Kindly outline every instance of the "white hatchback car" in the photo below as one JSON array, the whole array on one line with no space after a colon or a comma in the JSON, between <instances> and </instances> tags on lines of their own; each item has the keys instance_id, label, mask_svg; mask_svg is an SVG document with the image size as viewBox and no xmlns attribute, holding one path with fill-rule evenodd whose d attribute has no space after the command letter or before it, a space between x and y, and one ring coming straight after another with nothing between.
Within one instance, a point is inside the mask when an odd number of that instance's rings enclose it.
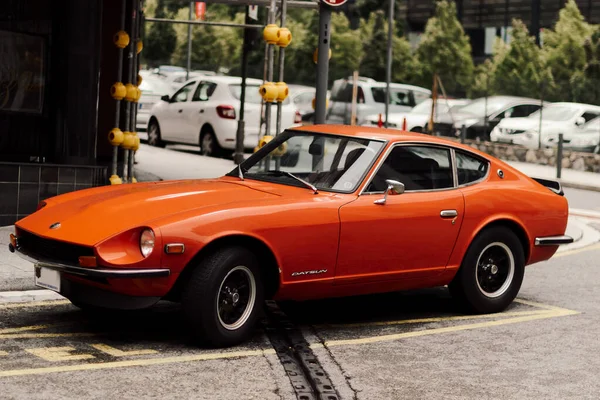
<instances>
[{"instance_id":1,"label":"white hatchback car","mask_svg":"<svg viewBox=\"0 0 600 400\"><path fill-rule=\"evenodd\" d=\"M505 118L492 130L490 137L492 141L498 142L519 144L530 148L547 147L554 147L558 141L558 135L562 132L566 144L570 141L572 137L583 130L586 123L600 116L600 107L587 104L562 102L564 103L552 103L542 108L541 134L540 138L540 114L539 110L527 117L521 118Z\"/></svg>"},{"instance_id":2,"label":"white hatchback car","mask_svg":"<svg viewBox=\"0 0 600 400\"><path fill-rule=\"evenodd\" d=\"M235 150L238 120L240 109L241 77L215 76L194 79L187 82L171 96L163 96L162 100L152 108L148 126L148 141L150 145L162 147L167 143L175 143L199 145L201 149L201 154L208 156L221 156L225 150ZM249 78L246 82L246 95L244 119L245 123L244 149L251 150L258 144L260 129L262 100L258 90L263 81ZM301 116L287 98L283 103L282 112L281 131L301 122ZM271 107L271 134L275 135L276 121L276 106Z\"/></svg>"}]
</instances>

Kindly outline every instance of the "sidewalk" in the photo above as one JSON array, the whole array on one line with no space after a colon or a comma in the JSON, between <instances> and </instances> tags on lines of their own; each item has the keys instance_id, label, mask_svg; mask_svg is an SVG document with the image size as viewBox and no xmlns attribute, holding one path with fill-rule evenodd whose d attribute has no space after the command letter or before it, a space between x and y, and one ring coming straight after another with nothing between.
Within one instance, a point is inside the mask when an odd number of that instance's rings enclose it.
<instances>
[{"instance_id":1,"label":"sidewalk","mask_svg":"<svg viewBox=\"0 0 600 400\"><path fill-rule=\"evenodd\" d=\"M561 182L562 186L567 187L595 191L600 191L600 173L588 172L562 168L561 179L556 179L556 166L549 166L520 162L509 161L508 164L519 170L529 176L532 177L554 180Z\"/></svg>"}]
</instances>

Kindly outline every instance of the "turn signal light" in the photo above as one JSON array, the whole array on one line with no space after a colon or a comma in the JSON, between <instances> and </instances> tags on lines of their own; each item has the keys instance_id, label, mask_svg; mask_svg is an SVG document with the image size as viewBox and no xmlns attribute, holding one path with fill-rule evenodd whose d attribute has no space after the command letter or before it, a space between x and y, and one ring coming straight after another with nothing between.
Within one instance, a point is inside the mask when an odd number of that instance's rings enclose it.
<instances>
[{"instance_id":1,"label":"turn signal light","mask_svg":"<svg viewBox=\"0 0 600 400\"><path fill-rule=\"evenodd\" d=\"M230 105L218 105L216 109L219 116L219 117L227 119L235 119L236 115L234 107Z\"/></svg>"},{"instance_id":2,"label":"turn signal light","mask_svg":"<svg viewBox=\"0 0 600 400\"><path fill-rule=\"evenodd\" d=\"M165 253L170 254L183 254L185 250L185 248L184 244L180 243L175 243L171 244L167 244L165 247Z\"/></svg>"},{"instance_id":3,"label":"turn signal light","mask_svg":"<svg viewBox=\"0 0 600 400\"><path fill-rule=\"evenodd\" d=\"M79 259L79 265L82 267L95 267L97 266L96 257L94 256L80 256Z\"/></svg>"},{"instance_id":4,"label":"turn signal light","mask_svg":"<svg viewBox=\"0 0 600 400\"><path fill-rule=\"evenodd\" d=\"M297 110L295 112L294 123L297 124L301 124L302 122L302 117L301 113Z\"/></svg>"},{"instance_id":5,"label":"turn signal light","mask_svg":"<svg viewBox=\"0 0 600 400\"><path fill-rule=\"evenodd\" d=\"M17 238L14 234L10 234L10 242L15 249L17 246Z\"/></svg>"}]
</instances>

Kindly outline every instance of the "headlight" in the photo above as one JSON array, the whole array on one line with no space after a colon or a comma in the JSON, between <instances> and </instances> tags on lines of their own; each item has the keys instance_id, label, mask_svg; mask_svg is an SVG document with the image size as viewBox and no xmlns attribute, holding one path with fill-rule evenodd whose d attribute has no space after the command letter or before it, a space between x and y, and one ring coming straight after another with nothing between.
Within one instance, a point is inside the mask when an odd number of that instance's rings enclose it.
<instances>
[{"instance_id":1,"label":"headlight","mask_svg":"<svg viewBox=\"0 0 600 400\"><path fill-rule=\"evenodd\" d=\"M155 236L154 232L150 229L144 229L141 234L140 239L140 251L144 257L148 257L152 253L155 243Z\"/></svg>"}]
</instances>

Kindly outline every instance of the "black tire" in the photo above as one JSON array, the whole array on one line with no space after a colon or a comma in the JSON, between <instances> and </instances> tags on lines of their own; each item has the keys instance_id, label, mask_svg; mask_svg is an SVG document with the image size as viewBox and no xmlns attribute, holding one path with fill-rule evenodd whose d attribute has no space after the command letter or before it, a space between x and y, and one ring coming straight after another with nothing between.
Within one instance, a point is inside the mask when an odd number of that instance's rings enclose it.
<instances>
[{"instance_id":1,"label":"black tire","mask_svg":"<svg viewBox=\"0 0 600 400\"><path fill-rule=\"evenodd\" d=\"M160 128L157 121L154 119L150 121L148 128L148 144L152 146L157 147L164 148L165 144L162 140L161 135Z\"/></svg>"},{"instance_id":2,"label":"black tire","mask_svg":"<svg viewBox=\"0 0 600 400\"><path fill-rule=\"evenodd\" d=\"M518 294L523 280L525 263L523 247L515 233L506 227L491 227L481 232L473 241L469 247L457 274L449 286L450 294L471 312L478 313L492 313L501 312L509 306Z\"/></svg>"},{"instance_id":3,"label":"black tire","mask_svg":"<svg viewBox=\"0 0 600 400\"><path fill-rule=\"evenodd\" d=\"M205 156L214 157L220 157L222 154L222 149L218 142L215 134L211 127L203 129L200 135L200 143L199 143L201 155Z\"/></svg>"},{"instance_id":4,"label":"black tire","mask_svg":"<svg viewBox=\"0 0 600 400\"><path fill-rule=\"evenodd\" d=\"M264 293L258 260L251 251L243 247L227 247L218 250L204 259L196 266L189 279L184 285L182 296L182 310L195 340L201 343L216 347L225 347L235 345L248 340L252 335L264 301ZM243 289L245 280L248 289ZM238 278L241 284L235 284ZM238 294L237 301L234 293Z\"/></svg>"},{"instance_id":5,"label":"black tire","mask_svg":"<svg viewBox=\"0 0 600 400\"><path fill-rule=\"evenodd\" d=\"M421 133L423 133L423 128L421 127L414 127L410 129L410 132Z\"/></svg>"}]
</instances>

